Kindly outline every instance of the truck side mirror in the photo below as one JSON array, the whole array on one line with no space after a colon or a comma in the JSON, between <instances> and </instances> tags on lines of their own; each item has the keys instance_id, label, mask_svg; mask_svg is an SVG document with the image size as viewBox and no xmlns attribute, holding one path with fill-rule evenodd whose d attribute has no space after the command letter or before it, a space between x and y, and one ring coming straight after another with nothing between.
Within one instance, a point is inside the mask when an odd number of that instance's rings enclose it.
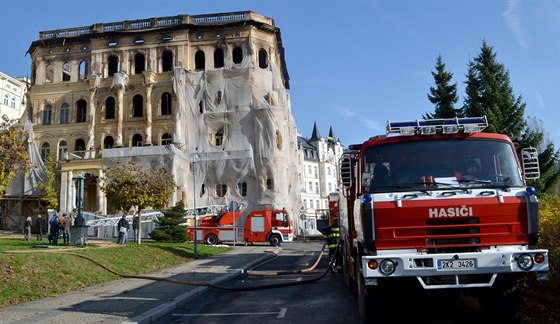
<instances>
[{"instance_id":1,"label":"truck side mirror","mask_svg":"<svg viewBox=\"0 0 560 324\"><path fill-rule=\"evenodd\" d=\"M538 152L536 148L530 147L522 149L521 153L522 161L522 166L525 179L538 179L540 176L540 172L538 156Z\"/></svg>"},{"instance_id":2,"label":"truck side mirror","mask_svg":"<svg viewBox=\"0 0 560 324\"><path fill-rule=\"evenodd\" d=\"M352 186L353 182L353 165L352 160L348 157L342 157L340 161L340 176L342 183L342 185L346 188L348 188Z\"/></svg>"}]
</instances>

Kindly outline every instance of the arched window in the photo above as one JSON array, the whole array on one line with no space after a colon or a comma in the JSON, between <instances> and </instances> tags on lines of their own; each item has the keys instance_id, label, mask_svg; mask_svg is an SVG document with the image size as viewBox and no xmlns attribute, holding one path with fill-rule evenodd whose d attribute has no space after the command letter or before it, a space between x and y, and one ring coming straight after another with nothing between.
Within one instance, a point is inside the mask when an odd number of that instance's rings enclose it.
<instances>
[{"instance_id":1,"label":"arched window","mask_svg":"<svg viewBox=\"0 0 560 324\"><path fill-rule=\"evenodd\" d=\"M168 71L172 71L173 67L173 54L171 51L167 50L164 50L162 54L162 71L164 72Z\"/></svg>"},{"instance_id":2,"label":"arched window","mask_svg":"<svg viewBox=\"0 0 560 324\"><path fill-rule=\"evenodd\" d=\"M132 146L134 147L138 147L142 146L142 136L139 134L135 134L132 139Z\"/></svg>"},{"instance_id":3,"label":"arched window","mask_svg":"<svg viewBox=\"0 0 560 324\"><path fill-rule=\"evenodd\" d=\"M268 55L265 49L260 49L258 55L259 63L259 67L263 69L268 67Z\"/></svg>"},{"instance_id":4,"label":"arched window","mask_svg":"<svg viewBox=\"0 0 560 324\"><path fill-rule=\"evenodd\" d=\"M219 68L224 67L224 53L222 49L221 48L217 48L214 52L214 68Z\"/></svg>"},{"instance_id":5,"label":"arched window","mask_svg":"<svg viewBox=\"0 0 560 324\"><path fill-rule=\"evenodd\" d=\"M51 105L47 105L44 107L43 114L43 125L49 125L51 124L52 112L52 107Z\"/></svg>"},{"instance_id":6,"label":"arched window","mask_svg":"<svg viewBox=\"0 0 560 324\"><path fill-rule=\"evenodd\" d=\"M102 146L106 149L109 149L114 147L114 141L113 137L109 136L106 136L104 139L104 146Z\"/></svg>"},{"instance_id":7,"label":"arched window","mask_svg":"<svg viewBox=\"0 0 560 324\"><path fill-rule=\"evenodd\" d=\"M16 106L16 98L14 97L11 98L10 106L11 108L15 108Z\"/></svg>"},{"instance_id":8,"label":"arched window","mask_svg":"<svg viewBox=\"0 0 560 324\"><path fill-rule=\"evenodd\" d=\"M76 122L78 123L82 123L86 122L87 118L87 104L85 100L83 99L81 99L76 102Z\"/></svg>"},{"instance_id":9,"label":"arched window","mask_svg":"<svg viewBox=\"0 0 560 324\"><path fill-rule=\"evenodd\" d=\"M142 117L143 115L143 97L139 94L138 94L133 97L133 117Z\"/></svg>"},{"instance_id":10,"label":"arched window","mask_svg":"<svg viewBox=\"0 0 560 324\"><path fill-rule=\"evenodd\" d=\"M59 143L58 154L58 160L63 160L67 158L68 148L67 142L66 141L62 141Z\"/></svg>"},{"instance_id":11,"label":"arched window","mask_svg":"<svg viewBox=\"0 0 560 324\"><path fill-rule=\"evenodd\" d=\"M118 72L118 57L114 55L110 55L108 58L108 75L111 76Z\"/></svg>"},{"instance_id":12,"label":"arched window","mask_svg":"<svg viewBox=\"0 0 560 324\"><path fill-rule=\"evenodd\" d=\"M161 141L161 145L168 145L172 144L172 136L168 133L164 133L162 136Z\"/></svg>"},{"instance_id":13,"label":"arched window","mask_svg":"<svg viewBox=\"0 0 560 324\"><path fill-rule=\"evenodd\" d=\"M67 62L63 64L62 79L62 81L70 81L71 79L71 72L72 68L71 63Z\"/></svg>"},{"instance_id":14,"label":"arched window","mask_svg":"<svg viewBox=\"0 0 560 324\"><path fill-rule=\"evenodd\" d=\"M59 123L62 124L68 124L69 122L69 106L67 103L63 103L60 108L60 118Z\"/></svg>"},{"instance_id":15,"label":"arched window","mask_svg":"<svg viewBox=\"0 0 560 324\"><path fill-rule=\"evenodd\" d=\"M161 115L171 115L172 111L171 99L171 94L167 92L164 92L161 97Z\"/></svg>"},{"instance_id":16,"label":"arched window","mask_svg":"<svg viewBox=\"0 0 560 324\"><path fill-rule=\"evenodd\" d=\"M85 61L81 61L79 65L79 79L81 80L85 80L87 77L87 62Z\"/></svg>"},{"instance_id":17,"label":"arched window","mask_svg":"<svg viewBox=\"0 0 560 324\"><path fill-rule=\"evenodd\" d=\"M247 195L247 182L238 182L237 184L237 188L241 196L246 197Z\"/></svg>"},{"instance_id":18,"label":"arched window","mask_svg":"<svg viewBox=\"0 0 560 324\"><path fill-rule=\"evenodd\" d=\"M9 96L6 94L5 93L4 100L4 105L7 106L8 106L9 102Z\"/></svg>"},{"instance_id":19,"label":"arched window","mask_svg":"<svg viewBox=\"0 0 560 324\"><path fill-rule=\"evenodd\" d=\"M115 119L115 100L113 97L109 97L106 99L105 106L105 119Z\"/></svg>"},{"instance_id":20,"label":"arched window","mask_svg":"<svg viewBox=\"0 0 560 324\"><path fill-rule=\"evenodd\" d=\"M77 139L75 142L75 151L78 152L82 152L86 150L85 143L86 142L82 139Z\"/></svg>"},{"instance_id":21,"label":"arched window","mask_svg":"<svg viewBox=\"0 0 560 324\"><path fill-rule=\"evenodd\" d=\"M227 192L227 185L225 184L216 184L216 193L218 197L224 197Z\"/></svg>"},{"instance_id":22,"label":"arched window","mask_svg":"<svg viewBox=\"0 0 560 324\"><path fill-rule=\"evenodd\" d=\"M241 48L239 47L235 47L232 52L232 55L233 63L238 64L242 62L243 58L243 52Z\"/></svg>"},{"instance_id":23,"label":"arched window","mask_svg":"<svg viewBox=\"0 0 560 324\"><path fill-rule=\"evenodd\" d=\"M144 54L140 53L138 53L134 56L134 60L135 74L141 74L145 69L145 59Z\"/></svg>"},{"instance_id":24,"label":"arched window","mask_svg":"<svg viewBox=\"0 0 560 324\"><path fill-rule=\"evenodd\" d=\"M203 51L202 50L198 50L195 54L195 70L204 70L205 66L205 55Z\"/></svg>"},{"instance_id":25,"label":"arched window","mask_svg":"<svg viewBox=\"0 0 560 324\"><path fill-rule=\"evenodd\" d=\"M46 160L50 153L50 147L49 143L43 143L41 146L41 156L42 160Z\"/></svg>"}]
</instances>

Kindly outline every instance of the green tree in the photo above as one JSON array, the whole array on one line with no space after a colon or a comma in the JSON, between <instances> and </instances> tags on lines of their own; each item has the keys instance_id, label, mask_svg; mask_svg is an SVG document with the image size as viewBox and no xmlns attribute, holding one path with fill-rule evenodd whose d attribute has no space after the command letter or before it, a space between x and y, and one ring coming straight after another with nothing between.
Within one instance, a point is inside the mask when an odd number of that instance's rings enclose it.
<instances>
[{"instance_id":1,"label":"green tree","mask_svg":"<svg viewBox=\"0 0 560 324\"><path fill-rule=\"evenodd\" d=\"M185 227L179 224L185 223L185 219L183 218L186 214L185 206L183 201L179 201L175 206L170 209L163 211L164 217L159 217L157 221L158 227L150 233L150 237L156 241L173 242L184 242L188 240L188 238L185 232Z\"/></svg>"},{"instance_id":2,"label":"green tree","mask_svg":"<svg viewBox=\"0 0 560 324\"><path fill-rule=\"evenodd\" d=\"M38 183L38 188L42 191L44 195L42 200L46 202L46 207L56 210L59 210L59 199L60 195L59 190L60 187L57 183L57 164L56 160L49 156L45 161L45 174L46 178L45 182Z\"/></svg>"},{"instance_id":3,"label":"green tree","mask_svg":"<svg viewBox=\"0 0 560 324\"><path fill-rule=\"evenodd\" d=\"M122 211L127 211L134 206L137 210L138 224L140 224L141 216L141 211L147 207L158 208L165 206L175 191L177 186L172 176L163 169L144 169L136 166L131 162L124 164L118 164L114 167L107 168L101 189L102 188L107 198L108 202L116 208ZM141 226L138 227L138 244L141 244Z\"/></svg>"},{"instance_id":4,"label":"green tree","mask_svg":"<svg viewBox=\"0 0 560 324\"><path fill-rule=\"evenodd\" d=\"M458 100L457 89L457 83L450 84L454 75L447 71L441 55L439 55L436 62L435 71L431 72L435 82L435 87L430 87L430 92L428 95L428 99L435 105L435 109L434 113L427 113L423 115L423 119L447 118L461 117L461 109L456 109L455 106Z\"/></svg>"},{"instance_id":5,"label":"green tree","mask_svg":"<svg viewBox=\"0 0 560 324\"><path fill-rule=\"evenodd\" d=\"M18 120L11 120L5 115L0 116L0 196L3 196L4 193L11 180L20 172L26 173L30 169L31 164L28 158L27 147L27 143L26 139L28 135L26 131L21 126Z\"/></svg>"}]
</instances>

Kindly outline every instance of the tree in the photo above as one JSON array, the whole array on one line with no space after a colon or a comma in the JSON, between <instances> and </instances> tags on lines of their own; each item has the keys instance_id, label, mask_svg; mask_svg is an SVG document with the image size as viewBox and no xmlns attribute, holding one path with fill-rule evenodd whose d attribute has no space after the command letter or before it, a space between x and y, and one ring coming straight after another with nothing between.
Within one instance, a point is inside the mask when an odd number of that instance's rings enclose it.
<instances>
[{"instance_id":1,"label":"tree","mask_svg":"<svg viewBox=\"0 0 560 324\"><path fill-rule=\"evenodd\" d=\"M150 237L156 241L173 242L184 242L188 240L188 238L185 232L185 227L179 225L186 222L183 217L186 215L186 210L183 202L181 199L175 206L170 209L163 211L164 217L159 217L156 222L159 226L150 233Z\"/></svg>"},{"instance_id":2,"label":"tree","mask_svg":"<svg viewBox=\"0 0 560 324\"><path fill-rule=\"evenodd\" d=\"M28 135L26 131L21 126L18 120L10 120L6 115L2 115L0 119L0 196L3 196L4 193L11 180L20 172L25 173L30 169L31 164L28 158L27 147L27 143L26 139Z\"/></svg>"},{"instance_id":3,"label":"tree","mask_svg":"<svg viewBox=\"0 0 560 324\"><path fill-rule=\"evenodd\" d=\"M430 87L430 94L428 94L428 98L435 106L435 113L427 113L423 115L424 119L461 117L461 109L456 109L454 106L458 100L457 89L457 83L451 84L450 83L453 77L452 73L446 71L441 55L439 55L436 62L435 71L431 72L435 82L435 87Z\"/></svg>"},{"instance_id":4,"label":"tree","mask_svg":"<svg viewBox=\"0 0 560 324\"><path fill-rule=\"evenodd\" d=\"M60 195L59 190L60 186L57 183L57 164L56 160L49 156L45 161L45 171L46 181L38 183L38 187L44 194L42 200L46 202L46 207L56 210L59 210L59 199Z\"/></svg>"},{"instance_id":5,"label":"tree","mask_svg":"<svg viewBox=\"0 0 560 324\"><path fill-rule=\"evenodd\" d=\"M105 173L102 188L107 198L108 202L116 208L122 211L127 211L134 206L137 210L138 224L141 224L141 211L147 207L158 208L165 206L177 187L173 177L163 169L144 169L136 166L131 162L124 164L117 164L117 166L108 168ZM141 244L141 225L138 228L138 244Z\"/></svg>"}]
</instances>

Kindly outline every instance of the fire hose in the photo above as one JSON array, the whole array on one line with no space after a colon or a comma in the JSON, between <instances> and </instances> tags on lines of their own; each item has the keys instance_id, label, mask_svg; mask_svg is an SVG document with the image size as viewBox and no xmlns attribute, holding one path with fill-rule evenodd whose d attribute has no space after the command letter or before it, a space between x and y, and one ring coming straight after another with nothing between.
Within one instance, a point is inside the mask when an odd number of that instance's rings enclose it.
<instances>
[{"instance_id":1,"label":"fire hose","mask_svg":"<svg viewBox=\"0 0 560 324\"><path fill-rule=\"evenodd\" d=\"M291 282L286 282L269 284L238 287L232 287L214 284L208 282L188 280L179 280L161 277L157 277L144 275L132 275L120 273L110 268L87 256L71 252L58 252L61 254L72 255L89 261L97 265L107 271L122 278L137 279L142 279L156 281L162 281L177 284L193 286L203 286L220 290L235 291L244 291L264 289L292 286L311 283L318 281L325 277L334 264L338 252L340 248L340 242L335 251L330 258L326 270L318 276L312 278ZM322 248L318 258L310 268L284 271L259 271L249 270L245 272L249 275L260 276L270 276L303 273L313 271L318 264L323 254L326 243ZM52 252L45 252L9 251L3 253L21 254L42 253L54 253ZM264 262L254 267L261 266Z\"/></svg>"}]
</instances>

